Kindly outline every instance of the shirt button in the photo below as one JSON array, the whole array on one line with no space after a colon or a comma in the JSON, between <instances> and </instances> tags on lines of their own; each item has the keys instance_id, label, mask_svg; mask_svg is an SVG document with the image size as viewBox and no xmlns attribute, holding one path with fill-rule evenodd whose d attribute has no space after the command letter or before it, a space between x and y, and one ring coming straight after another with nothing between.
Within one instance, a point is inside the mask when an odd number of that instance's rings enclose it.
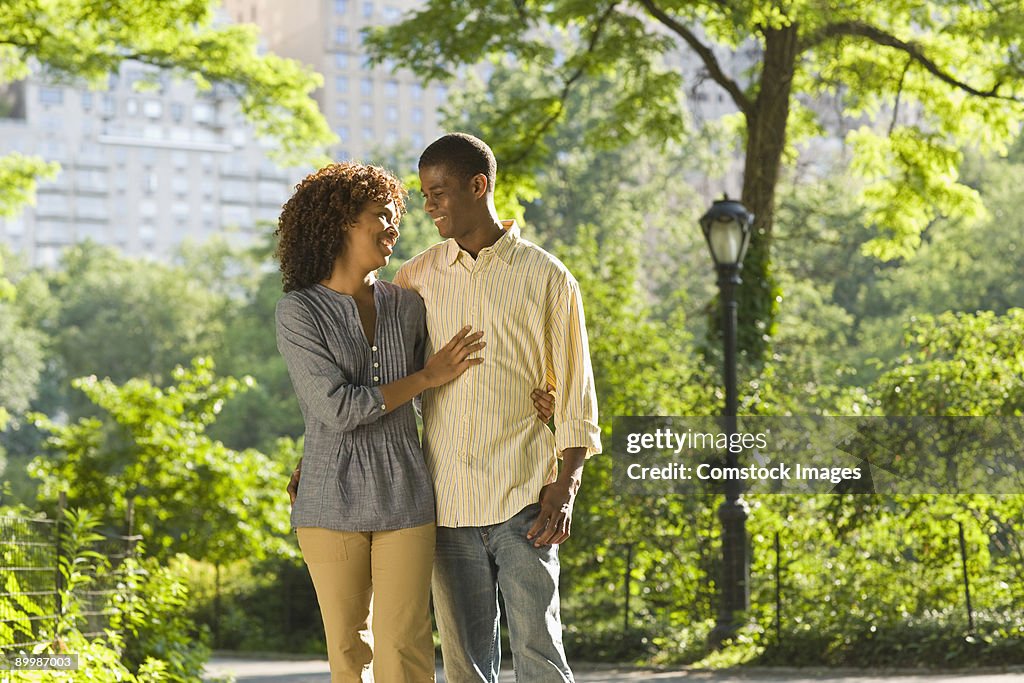
<instances>
[{"instance_id":1,"label":"shirt button","mask_svg":"<svg viewBox=\"0 0 1024 683\"><path fill-rule=\"evenodd\" d=\"M374 362L373 365L374 368L379 368L379 364L378 362Z\"/></svg>"},{"instance_id":2,"label":"shirt button","mask_svg":"<svg viewBox=\"0 0 1024 683\"><path fill-rule=\"evenodd\" d=\"M381 404L380 407L381 410L386 410L386 406L385 404Z\"/></svg>"},{"instance_id":3,"label":"shirt button","mask_svg":"<svg viewBox=\"0 0 1024 683\"><path fill-rule=\"evenodd\" d=\"M378 347L375 345L371 347L371 350L374 352L378 351Z\"/></svg>"},{"instance_id":4,"label":"shirt button","mask_svg":"<svg viewBox=\"0 0 1024 683\"><path fill-rule=\"evenodd\" d=\"M373 379L375 381L379 381L379 376L374 376Z\"/></svg>"}]
</instances>

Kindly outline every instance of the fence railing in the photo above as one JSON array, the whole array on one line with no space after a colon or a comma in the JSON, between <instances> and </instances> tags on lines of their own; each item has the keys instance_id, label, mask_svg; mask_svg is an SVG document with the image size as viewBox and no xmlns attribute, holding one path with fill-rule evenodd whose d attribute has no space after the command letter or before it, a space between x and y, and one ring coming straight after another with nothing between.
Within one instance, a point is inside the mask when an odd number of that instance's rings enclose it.
<instances>
[{"instance_id":1,"label":"fence railing","mask_svg":"<svg viewBox=\"0 0 1024 683\"><path fill-rule=\"evenodd\" d=\"M802 535L786 527L772 530L748 526L751 609L749 617L763 626L770 639L779 644L801 628L819 629L835 619L821 605L830 605L842 613L839 618L871 620L873 610L879 619L941 614L971 635L979 628L979 616L988 621L1010 613L1024 619L1024 567L1024 519L997 519L974 515L968 508L960 508L955 516L948 512L934 515L919 513L912 519L891 519L885 526L865 521L857 533ZM638 632L665 633L682 625L716 618L721 538L705 543L707 530L689 527L671 536L652 536L590 549L588 557L602 556L599 585L605 590L593 591L594 579L582 590L563 591L570 615L566 622L594 623L595 619L625 635ZM565 572L570 587L581 575L595 571L593 563Z\"/></svg>"},{"instance_id":2,"label":"fence railing","mask_svg":"<svg viewBox=\"0 0 1024 683\"><path fill-rule=\"evenodd\" d=\"M66 542L67 526L63 520L66 500L62 494L58 506L58 513L55 519L21 517L10 515L0 516L0 631L9 637L0 639L0 654L23 651L50 644L43 636L55 632L58 622L65 614L65 586L61 565L70 559ZM113 597L124 578L123 561L134 554L139 537L132 534L133 506L129 500L124 534L98 531L102 539L90 545L89 550L105 557L110 566L101 570L96 563L87 563L78 569L87 573L90 579L86 587L75 591L81 609L76 611L77 627L86 637L101 636L110 626L111 617L116 613L111 607Z\"/></svg>"}]
</instances>

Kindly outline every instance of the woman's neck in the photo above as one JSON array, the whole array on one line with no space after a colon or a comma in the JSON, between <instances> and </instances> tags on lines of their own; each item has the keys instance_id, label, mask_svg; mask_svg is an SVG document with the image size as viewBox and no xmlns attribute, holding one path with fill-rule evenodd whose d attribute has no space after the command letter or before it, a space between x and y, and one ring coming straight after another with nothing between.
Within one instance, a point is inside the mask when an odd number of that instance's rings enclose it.
<instances>
[{"instance_id":1,"label":"woman's neck","mask_svg":"<svg viewBox=\"0 0 1024 683\"><path fill-rule=\"evenodd\" d=\"M319 282L324 286L335 291L355 297L372 292L373 285L376 280L376 270L361 274L354 270L336 265L332 270L331 276Z\"/></svg>"}]
</instances>

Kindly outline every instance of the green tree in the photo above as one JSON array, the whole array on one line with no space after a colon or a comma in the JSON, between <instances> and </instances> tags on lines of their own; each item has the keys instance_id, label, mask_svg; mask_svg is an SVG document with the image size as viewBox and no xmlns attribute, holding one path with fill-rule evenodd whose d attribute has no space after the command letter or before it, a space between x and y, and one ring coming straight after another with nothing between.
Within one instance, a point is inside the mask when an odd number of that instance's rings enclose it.
<instances>
[{"instance_id":1,"label":"green tree","mask_svg":"<svg viewBox=\"0 0 1024 683\"><path fill-rule=\"evenodd\" d=\"M1019 274L1024 268L1024 250L1019 249L1019 233L1024 229L1016 180L1024 170L1024 144L1018 143L1007 160L968 154L964 166L964 180L975 188L992 215L978 223L955 217L935 219L921 235L921 244L913 255L882 262L861 251L873 236L865 224L865 210L849 190L858 181L842 171L823 178L802 178L784 183L780 196L777 239L780 244L774 263L784 296L778 333L773 340L773 359L766 370L774 373L776 396L802 402L811 397L826 399L819 405L829 413L856 414L833 400L848 389L873 403L875 398L865 393L881 373L898 366L903 347L904 328L915 316L936 315L949 311L971 314L989 310L1000 316L1024 300Z\"/></svg>"},{"instance_id":2,"label":"green tree","mask_svg":"<svg viewBox=\"0 0 1024 683\"><path fill-rule=\"evenodd\" d=\"M196 359L189 368L178 367L173 373L173 384L163 389L143 379L132 379L121 385L93 376L75 380L74 385L107 414L103 419L87 417L65 426L38 414L37 425L50 433L46 455L37 457L30 466L30 474L42 480L39 499L53 502L61 490L67 491L69 505L86 509L109 524L120 525L129 498L134 499L138 529L154 556L165 559L178 552L217 563L291 553L284 539L288 529L284 466L256 450L234 451L206 434L225 402L250 380L216 377L210 359Z\"/></svg>"},{"instance_id":3,"label":"green tree","mask_svg":"<svg viewBox=\"0 0 1024 683\"><path fill-rule=\"evenodd\" d=\"M52 337L52 352L57 361L52 382L64 386L74 377L94 375L121 383L134 377L163 378L177 365L187 364L192 357L214 353L221 343L225 323L222 316L228 305L227 294L209 290L185 268L130 259L111 248L85 243L69 249L62 258L61 269L48 274L50 292L59 304L49 311L40 311L40 324ZM49 414L68 409L68 403L63 401L55 405L39 405L38 409Z\"/></svg>"},{"instance_id":4,"label":"green tree","mask_svg":"<svg viewBox=\"0 0 1024 683\"><path fill-rule=\"evenodd\" d=\"M874 388L886 414L894 415L975 416L1024 416L1024 352L1019 341L1024 337L1024 309L1014 308L1000 316L991 311L980 311L974 314L948 312L937 316L923 315L909 322L904 337L906 351L893 368L880 377Z\"/></svg>"},{"instance_id":5,"label":"green tree","mask_svg":"<svg viewBox=\"0 0 1024 683\"><path fill-rule=\"evenodd\" d=\"M28 408L37 395L45 361L45 335L39 330L18 300L18 288L5 275L4 260L7 255L6 249L0 248L0 440L0 475L5 483L4 490L0 490L0 496L5 497L9 493L7 485L14 478L12 472L8 472L8 455L4 436L12 426L18 426L14 420Z\"/></svg>"},{"instance_id":6,"label":"green tree","mask_svg":"<svg viewBox=\"0 0 1024 683\"><path fill-rule=\"evenodd\" d=\"M463 68L489 59L541 74L538 88L502 94L514 104L474 113L473 126L487 136L502 161L505 179L515 179L523 191L536 191L531 177L548 153L552 132L568 120L566 97L583 83L615 74L619 77L613 103L602 108L604 124L591 130L585 143L599 147L630 144L642 138L664 141L681 139L687 133L680 105L683 76L671 54L681 49L696 55L703 68L699 77L717 84L736 107L735 129L741 141L744 173L741 201L756 215L755 231L745 265L745 285L740 291L741 347L759 352L774 331L777 288L770 270L776 191L786 160L796 158L798 144L817 136L840 135L853 149L852 167L864 180L857 192L877 237L867 248L885 258L910 253L926 225L940 214L978 216L981 210L976 192L958 181L958 169L967 140L984 150L1001 152L1017 132L1024 96L1024 72L1018 58L1024 33L1024 5L1017 1L994 6L965 4L956 0L890 3L751 0L731 3L671 0L505 2L433 0L403 22L374 32L367 44L377 60L390 59L428 79L450 79ZM503 84L494 80L492 90L501 93Z\"/></svg>"},{"instance_id":7,"label":"green tree","mask_svg":"<svg viewBox=\"0 0 1024 683\"><path fill-rule=\"evenodd\" d=\"M43 335L31 325L17 304L17 290L14 284L4 276L4 261L6 250L0 249L0 350L0 431L4 430L12 416L26 410L35 395L43 364ZM0 460L0 474L3 470L2 460Z\"/></svg>"},{"instance_id":8,"label":"green tree","mask_svg":"<svg viewBox=\"0 0 1024 683\"><path fill-rule=\"evenodd\" d=\"M215 424L211 426L211 435L234 448L254 448L270 451L281 436L297 438L303 433L304 424L286 367L277 349L274 318L276 305L282 294L282 279L271 256L273 245L269 239L266 243L241 252L219 245L207 245L187 255L185 267L202 290L222 289L224 297L223 313L218 316L224 330L214 356L220 369L229 376L251 375L255 383L227 404Z\"/></svg>"},{"instance_id":9,"label":"green tree","mask_svg":"<svg viewBox=\"0 0 1024 683\"><path fill-rule=\"evenodd\" d=\"M259 136L273 139L278 145L273 152L281 162L290 164L319 158L323 148L336 140L309 93L322 84L322 78L295 61L257 52L257 31L252 25L234 25L216 22L217 3L212 0L115 0L98 4L91 0L23 0L0 3L0 85L27 77L35 63L49 79L86 82L97 89L128 60L168 70L172 76L193 81L203 91L215 84L223 85L239 98L240 108ZM34 195L35 180L53 175L58 167L34 156L9 155L0 159L0 215L10 215Z\"/></svg>"}]
</instances>

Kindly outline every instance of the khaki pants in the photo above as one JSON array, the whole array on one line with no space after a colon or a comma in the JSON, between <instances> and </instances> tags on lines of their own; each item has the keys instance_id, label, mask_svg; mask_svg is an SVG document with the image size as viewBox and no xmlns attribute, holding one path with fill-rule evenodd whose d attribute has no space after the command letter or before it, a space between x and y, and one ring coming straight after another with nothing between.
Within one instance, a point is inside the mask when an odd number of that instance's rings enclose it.
<instances>
[{"instance_id":1,"label":"khaki pants","mask_svg":"<svg viewBox=\"0 0 1024 683\"><path fill-rule=\"evenodd\" d=\"M316 591L325 629L332 683L416 683L435 680L434 651L429 610L429 594L435 539L435 525L431 523L419 527L381 532L346 532L306 527L297 529L298 541Z\"/></svg>"}]
</instances>

